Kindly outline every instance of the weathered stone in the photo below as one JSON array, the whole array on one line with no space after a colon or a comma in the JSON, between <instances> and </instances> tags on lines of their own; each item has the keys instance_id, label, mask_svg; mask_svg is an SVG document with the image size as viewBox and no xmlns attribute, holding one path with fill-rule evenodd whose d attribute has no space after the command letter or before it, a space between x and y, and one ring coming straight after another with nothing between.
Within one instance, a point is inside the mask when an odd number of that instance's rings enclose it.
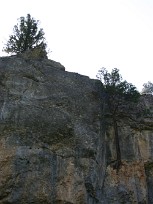
<instances>
[{"instance_id":1,"label":"weathered stone","mask_svg":"<svg viewBox=\"0 0 153 204\"><path fill-rule=\"evenodd\" d=\"M45 49L41 47L38 46L38 47L33 48L29 50L27 50L21 54L18 54L25 59L29 60L32 59L37 59L37 60L41 59L45 59L46 58L47 60L47 53Z\"/></svg>"},{"instance_id":2,"label":"weathered stone","mask_svg":"<svg viewBox=\"0 0 153 204\"><path fill-rule=\"evenodd\" d=\"M114 204L127 203L134 203L149 204L153 203L152 189L153 179L153 170L152 166L153 158L153 116L152 112L153 108L153 96L142 96L138 105L137 109L134 113L138 112L141 116L135 121L130 121L132 120L122 118L118 123L119 131L119 137L121 152L121 156L122 162L121 167L117 172L113 167L112 163L116 160L116 155L113 129L110 124L106 131L107 139L107 161L108 165L106 171L106 175L104 183L103 193L103 203L110 203Z\"/></svg>"},{"instance_id":3,"label":"weathered stone","mask_svg":"<svg viewBox=\"0 0 153 204\"><path fill-rule=\"evenodd\" d=\"M22 55L6 57L0 58L0 204L40 203L51 204L115 204L126 203L153 204L153 198L152 193L153 187L153 96L146 95L142 96L138 105L132 114L133 121L127 118L121 118L118 123L121 154L121 165L118 170L114 169L113 163L116 159L116 152L114 134L111 119L106 118L106 111L102 89L102 85L98 80L94 80L76 73L66 72L64 67L60 63L44 58L26 57Z\"/></svg>"},{"instance_id":4,"label":"weathered stone","mask_svg":"<svg viewBox=\"0 0 153 204\"><path fill-rule=\"evenodd\" d=\"M101 91L101 83L96 80L92 80L87 77L74 73L65 72L62 65L51 60L44 59L40 60L32 59L28 60L21 56L8 57L0 58L0 146L0 203L24 203L41 203L72 204L97 203L101 195L100 190L102 187L105 162L103 162L105 149L101 118L102 112ZM92 192L87 188L86 182L92 187Z\"/></svg>"}]
</instances>

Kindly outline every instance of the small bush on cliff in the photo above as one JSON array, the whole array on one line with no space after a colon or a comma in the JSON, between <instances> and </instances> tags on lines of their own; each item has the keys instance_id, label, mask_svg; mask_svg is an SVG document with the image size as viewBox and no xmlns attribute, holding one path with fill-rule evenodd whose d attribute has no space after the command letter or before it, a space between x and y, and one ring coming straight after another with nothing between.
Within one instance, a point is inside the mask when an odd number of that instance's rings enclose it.
<instances>
[{"instance_id":1,"label":"small bush on cliff","mask_svg":"<svg viewBox=\"0 0 153 204\"><path fill-rule=\"evenodd\" d=\"M142 94L152 94L153 96L153 83L149 81L148 82L143 84Z\"/></svg>"},{"instance_id":2,"label":"small bush on cliff","mask_svg":"<svg viewBox=\"0 0 153 204\"><path fill-rule=\"evenodd\" d=\"M139 98L140 95L135 86L128 82L124 80L123 82L122 77L119 73L119 69L115 68L110 73L105 69L107 68L102 68L98 71L97 78L100 79L103 84L104 87L105 97L106 102L113 124L115 136L116 152L116 168L120 168L119 167L121 163L121 157L119 141L118 128L118 124L117 124L120 117L126 116L130 111L130 104L133 102L137 102Z\"/></svg>"},{"instance_id":3,"label":"small bush on cliff","mask_svg":"<svg viewBox=\"0 0 153 204\"><path fill-rule=\"evenodd\" d=\"M16 53L16 54L25 52L26 51L37 47L42 49L45 53L46 51L46 45L44 36L44 32L42 28L40 29L38 29L38 27L39 21L37 21L33 18L32 18L30 14L27 14L26 18L24 17L20 17L20 19L18 19L19 23L13 27L13 35L10 35L7 43L3 49L3 51L7 52L8 53Z\"/></svg>"}]
</instances>

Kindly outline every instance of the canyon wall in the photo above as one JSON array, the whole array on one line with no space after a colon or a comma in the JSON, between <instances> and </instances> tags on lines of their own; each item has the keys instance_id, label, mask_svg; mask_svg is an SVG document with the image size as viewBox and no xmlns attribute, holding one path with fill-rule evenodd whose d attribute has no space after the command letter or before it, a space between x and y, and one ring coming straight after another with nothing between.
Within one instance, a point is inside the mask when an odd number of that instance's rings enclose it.
<instances>
[{"instance_id":1,"label":"canyon wall","mask_svg":"<svg viewBox=\"0 0 153 204\"><path fill-rule=\"evenodd\" d=\"M112 162L116 157L113 128L111 124L107 125L105 117L105 107L103 89L101 82L75 73L66 72L64 67L60 63L47 59L29 59L23 55L18 56L4 57L0 57L0 204L41 203L50 204L99 204L140 203L153 203L152 189L153 179L153 163L152 159L153 149L153 121L147 114L143 121L143 125L133 125L124 120L119 123L119 133L121 150L122 164L119 171L113 168ZM147 107L151 112L153 108L153 98L150 96L142 97L142 105Z\"/></svg>"},{"instance_id":2,"label":"canyon wall","mask_svg":"<svg viewBox=\"0 0 153 204\"><path fill-rule=\"evenodd\" d=\"M118 124L119 130L119 137L122 163L120 168L117 172L113 167L113 162L116 158L114 131L112 126L110 125L105 128L107 128L106 133L107 165L104 184L103 191L103 203L111 203L115 204L124 203L130 204L131 203L147 204L145 203L152 204L153 202L153 150L153 96L149 95L141 96L140 101L138 105L137 115L137 120L131 122L128 118L126 119L121 119ZM141 116L138 114L144 112Z\"/></svg>"}]
</instances>

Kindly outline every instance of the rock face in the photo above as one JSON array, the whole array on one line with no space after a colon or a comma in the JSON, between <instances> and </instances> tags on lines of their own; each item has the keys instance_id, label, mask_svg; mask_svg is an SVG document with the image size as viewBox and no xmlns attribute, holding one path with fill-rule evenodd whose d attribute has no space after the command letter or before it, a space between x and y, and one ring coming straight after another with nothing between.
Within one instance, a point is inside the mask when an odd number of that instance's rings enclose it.
<instances>
[{"instance_id":1,"label":"rock face","mask_svg":"<svg viewBox=\"0 0 153 204\"><path fill-rule=\"evenodd\" d=\"M74 204L95 203L100 202L101 190L104 178L105 162L105 151L102 121L102 116L101 83L96 80L91 80L87 77L74 73L68 73L60 63L45 59L28 59L21 56L14 56L0 58L0 156L0 204L7 203L21 204L28 203L36 203Z\"/></svg>"},{"instance_id":2,"label":"rock face","mask_svg":"<svg viewBox=\"0 0 153 204\"><path fill-rule=\"evenodd\" d=\"M116 154L115 150L113 128L105 122L105 109L101 83L97 80L92 80L87 77L74 73L66 72L64 67L59 63L46 59L26 58L28 57L22 56L0 57L0 204L22 204L31 203L36 204L40 203L51 204L107 204L134 203L149 204L153 203L153 144L153 120L148 111L152 114L153 108L153 98L150 96L143 97L140 106L146 107L146 113L142 120L141 125L135 124L122 119L119 125L119 132L121 151L122 165L118 172L112 166L112 161L115 160Z\"/></svg>"},{"instance_id":3,"label":"rock face","mask_svg":"<svg viewBox=\"0 0 153 204\"><path fill-rule=\"evenodd\" d=\"M119 129L119 136L121 152L122 165L119 171L114 170L111 163L115 160L116 157L115 146L113 129L110 124L106 129L107 159L107 165L104 184L103 189L103 203L111 203L115 204L124 203L130 204L131 203L147 204L145 203L152 204L153 202L153 150L153 96L150 95L141 97L140 103L138 105L137 120L131 122L128 120L123 119L118 123Z\"/></svg>"}]
</instances>

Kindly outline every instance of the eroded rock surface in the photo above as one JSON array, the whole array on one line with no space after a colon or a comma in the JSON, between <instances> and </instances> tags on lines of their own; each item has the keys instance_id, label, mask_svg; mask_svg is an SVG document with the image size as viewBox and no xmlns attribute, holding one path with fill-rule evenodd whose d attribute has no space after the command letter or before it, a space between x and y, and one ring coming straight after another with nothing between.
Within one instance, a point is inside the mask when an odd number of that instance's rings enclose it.
<instances>
[{"instance_id":1,"label":"eroded rock surface","mask_svg":"<svg viewBox=\"0 0 153 204\"><path fill-rule=\"evenodd\" d=\"M120 169L117 171L114 169L112 163L116 159L116 155L114 137L113 129L110 124L107 128L106 134L107 146L107 165L103 191L103 203L110 203L115 204L124 203L129 204L133 203L146 204L146 203L151 204L153 203L153 198L152 194L153 190L153 96L149 95L141 96L140 101L134 114L136 120L131 121L131 120L123 118L118 124L119 128L119 137L120 143L122 164Z\"/></svg>"},{"instance_id":2,"label":"eroded rock surface","mask_svg":"<svg viewBox=\"0 0 153 204\"><path fill-rule=\"evenodd\" d=\"M90 79L86 76L82 76L76 73L68 73L61 64L47 59L28 59L22 56L13 56L0 58L0 204L7 203L21 204L28 203L35 203L76 204L95 203L100 202L102 193L101 189L103 184L105 165L105 150L102 123L102 116L101 85L99 81Z\"/></svg>"},{"instance_id":3,"label":"eroded rock surface","mask_svg":"<svg viewBox=\"0 0 153 204\"><path fill-rule=\"evenodd\" d=\"M112 124L105 116L106 112L102 90L102 86L100 82L78 74L66 72L64 67L59 63L53 61L46 58L38 58L21 55L0 58L0 204L42 204L118 204L122 203L129 204L139 203L140 204L153 204L153 100L153 96L142 96L137 111L133 112L136 120L122 119L118 122L122 164L118 172L112 165L116 158L114 135Z\"/></svg>"}]
</instances>

